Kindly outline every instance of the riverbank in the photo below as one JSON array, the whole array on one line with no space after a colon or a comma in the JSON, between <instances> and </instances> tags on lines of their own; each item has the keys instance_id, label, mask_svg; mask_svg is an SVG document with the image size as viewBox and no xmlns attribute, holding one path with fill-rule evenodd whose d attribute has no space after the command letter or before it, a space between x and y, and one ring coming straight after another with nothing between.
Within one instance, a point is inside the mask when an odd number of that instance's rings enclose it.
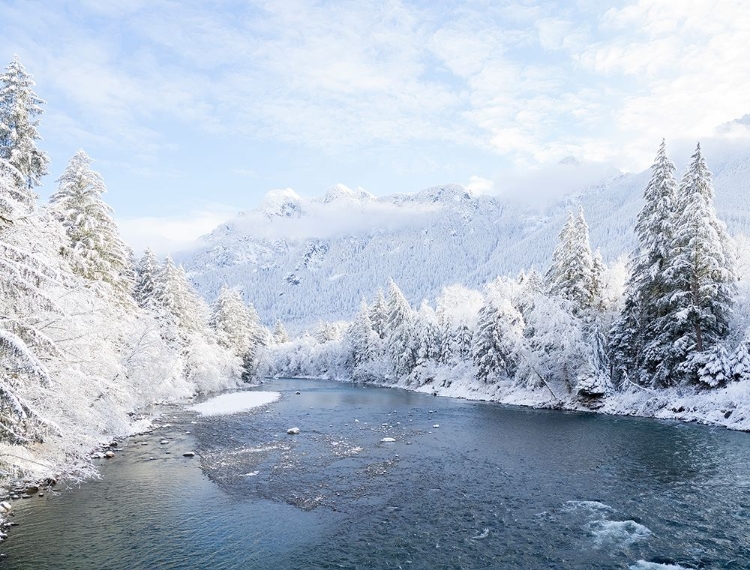
<instances>
[{"instance_id":1,"label":"riverbank","mask_svg":"<svg viewBox=\"0 0 750 570\"><path fill-rule=\"evenodd\" d=\"M532 388L507 380L489 384L480 383L467 372L464 376L454 368L449 370L439 367L393 382L386 380L365 382L376 386L393 387L441 396L545 409L555 409L692 422L722 427L733 430L750 432L750 382L733 382L723 388L707 390L683 387L654 390L632 385L621 391L615 391L594 402L584 402L573 394L553 395L545 386ZM330 377L334 380L352 382L350 378Z\"/></svg>"},{"instance_id":2,"label":"riverbank","mask_svg":"<svg viewBox=\"0 0 750 570\"><path fill-rule=\"evenodd\" d=\"M240 390L208 395L172 402L162 402L146 413L134 416L128 430L102 440L81 459L75 464L66 465L63 469L55 469L53 465L35 461L24 447L16 451L29 457L18 455L18 459L26 464L28 470L25 476L7 479L0 484L0 543L7 537L7 530L16 525L11 521L14 505L19 501L25 501L37 497L44 497L46 493L57 493L63 490L59 485L65 485L69 488L86 480L98 477L99 471L96 461L107 461L112 460L125 451L124 441L141 436L152 436L160 430L171 428L169 421L163 421L167 415L173 414L177 410L195 412L203 416L208 416L237 413L242 412L274 402L280 397L280 393ZM165 446L170 439L161 439Z\"/></svg>"}]
</instances>

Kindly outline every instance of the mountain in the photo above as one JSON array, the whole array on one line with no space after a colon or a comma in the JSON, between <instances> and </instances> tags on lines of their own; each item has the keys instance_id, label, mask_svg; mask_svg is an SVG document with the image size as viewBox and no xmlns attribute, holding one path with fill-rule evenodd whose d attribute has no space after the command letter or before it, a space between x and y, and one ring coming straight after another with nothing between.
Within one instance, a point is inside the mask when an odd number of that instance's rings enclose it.
<instances>
[{"instance_id":1,"label":"mountain","mask_svg":"<svg viewBox=\"0 0 750 570\"><path fill-rule=\"evenodd\" d=\"M203 238L194 251L178 256L198 290L211 301L224 283L239 288L270 324L278 318L298 329L314 326L318 320L350 319L363 297L370 299L378 287L384 287L392 276L412 304L436 297L445 285L460 283L476 289L501 274L513 274L533 266L544 272L568 210L583 205L590 228L592 246L600 249L606 262L632 250L634 220L641 206L641 195L650 174L647 170L637 174L609 174L595 184L587 185L540 209L515 199L473 194L464 187L452 184L429 188L413 194L399 194L377 197L362 189L336 185L321 198L303 198L290 189L270 191L256 209L241 213ZM717 211L732 233L750 233L750 156L745 150L708 158L714 172ZM566 170L582 168L577 159L564 159L558 167Z\"/></svg>"}]
</instances>

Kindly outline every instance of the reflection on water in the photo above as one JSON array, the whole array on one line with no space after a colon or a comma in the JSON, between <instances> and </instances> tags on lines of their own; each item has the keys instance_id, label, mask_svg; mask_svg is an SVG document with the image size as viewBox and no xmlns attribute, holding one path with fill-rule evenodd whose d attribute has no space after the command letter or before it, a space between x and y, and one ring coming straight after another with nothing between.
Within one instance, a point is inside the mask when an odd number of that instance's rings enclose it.
<instances>
[{"instance_id":1,"label":"reflection on water","mask_svg":"<svg viewBox=\"0 0 750 570\"><path fill-rule=\"evenodd\" d=\"M73 491L22 502L15 518L20 524L0 550L8 555L0 566L10 568L580 568L627 568L641 560L700 568L750 568L749 518L750 498L750 435L697 426L641 419L522 409L433 397L400 390L301 380L278 380L263 388L282 391L282 401L235 416L202 417L180 410L167 420L173 425L152 436L133 438L117 458L103 465L103 478ZM199 453L195 459L181 457L189 449ZM298 436L286 434L293 425L302 429ZM167 446L158 443L164 436L172 438Z\"/></svg>"}]
</instances>

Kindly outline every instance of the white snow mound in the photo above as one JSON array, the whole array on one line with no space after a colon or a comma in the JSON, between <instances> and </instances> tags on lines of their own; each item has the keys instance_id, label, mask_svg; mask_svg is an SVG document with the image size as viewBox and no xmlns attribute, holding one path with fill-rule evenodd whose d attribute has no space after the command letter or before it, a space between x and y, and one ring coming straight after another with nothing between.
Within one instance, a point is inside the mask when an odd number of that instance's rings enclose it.
<instances>
[{"instance_id":1,"label":"white snow mound","mask_svg":"<svg viewBox=\"0 0 750 570\"><path fill-rule=\"evenodd\" d=\"M231 414L238 413L274 402L280 398L280 392L262 391L244 391L222 394L206 401L188 408L201 414L207 416Z\"/></svg>"}]
</instances>

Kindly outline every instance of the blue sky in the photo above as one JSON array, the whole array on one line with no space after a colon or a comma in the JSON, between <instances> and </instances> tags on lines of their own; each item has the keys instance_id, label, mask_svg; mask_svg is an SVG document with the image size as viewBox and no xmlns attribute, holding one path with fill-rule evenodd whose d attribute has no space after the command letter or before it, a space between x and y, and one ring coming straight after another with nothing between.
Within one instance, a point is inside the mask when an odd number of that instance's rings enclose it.
<instances>
[{"instance_id":1,"label":"blue sky","mask_svg":"<svg viewBox=\"0 0 750 570\"><path fill-rule=\"evenodd\" d=\"M127 228L159 228L179 236L204 231L237 209L252 208L269 189L291 187L304 196L320 194L335 183L364 187L375 194L412 191L448 181L469 184L477 190L502 193L508 181L572 155L582 160L635 171L648 167L661 138L692 141L714 135L717 126L750 113L750 70L745 53L750 31L750 8L744 0L660 0L548 2L355 1L319 2L303 0L161 2L117 0L52 1L4 0L0 5L1 57L7 62L17 53L37 81L37 93L48 102L41 129L53 166L41 194L48 197L67 159L81 147L93 157L109 188L108 199Z\"/></svg>"}]
</instances>

